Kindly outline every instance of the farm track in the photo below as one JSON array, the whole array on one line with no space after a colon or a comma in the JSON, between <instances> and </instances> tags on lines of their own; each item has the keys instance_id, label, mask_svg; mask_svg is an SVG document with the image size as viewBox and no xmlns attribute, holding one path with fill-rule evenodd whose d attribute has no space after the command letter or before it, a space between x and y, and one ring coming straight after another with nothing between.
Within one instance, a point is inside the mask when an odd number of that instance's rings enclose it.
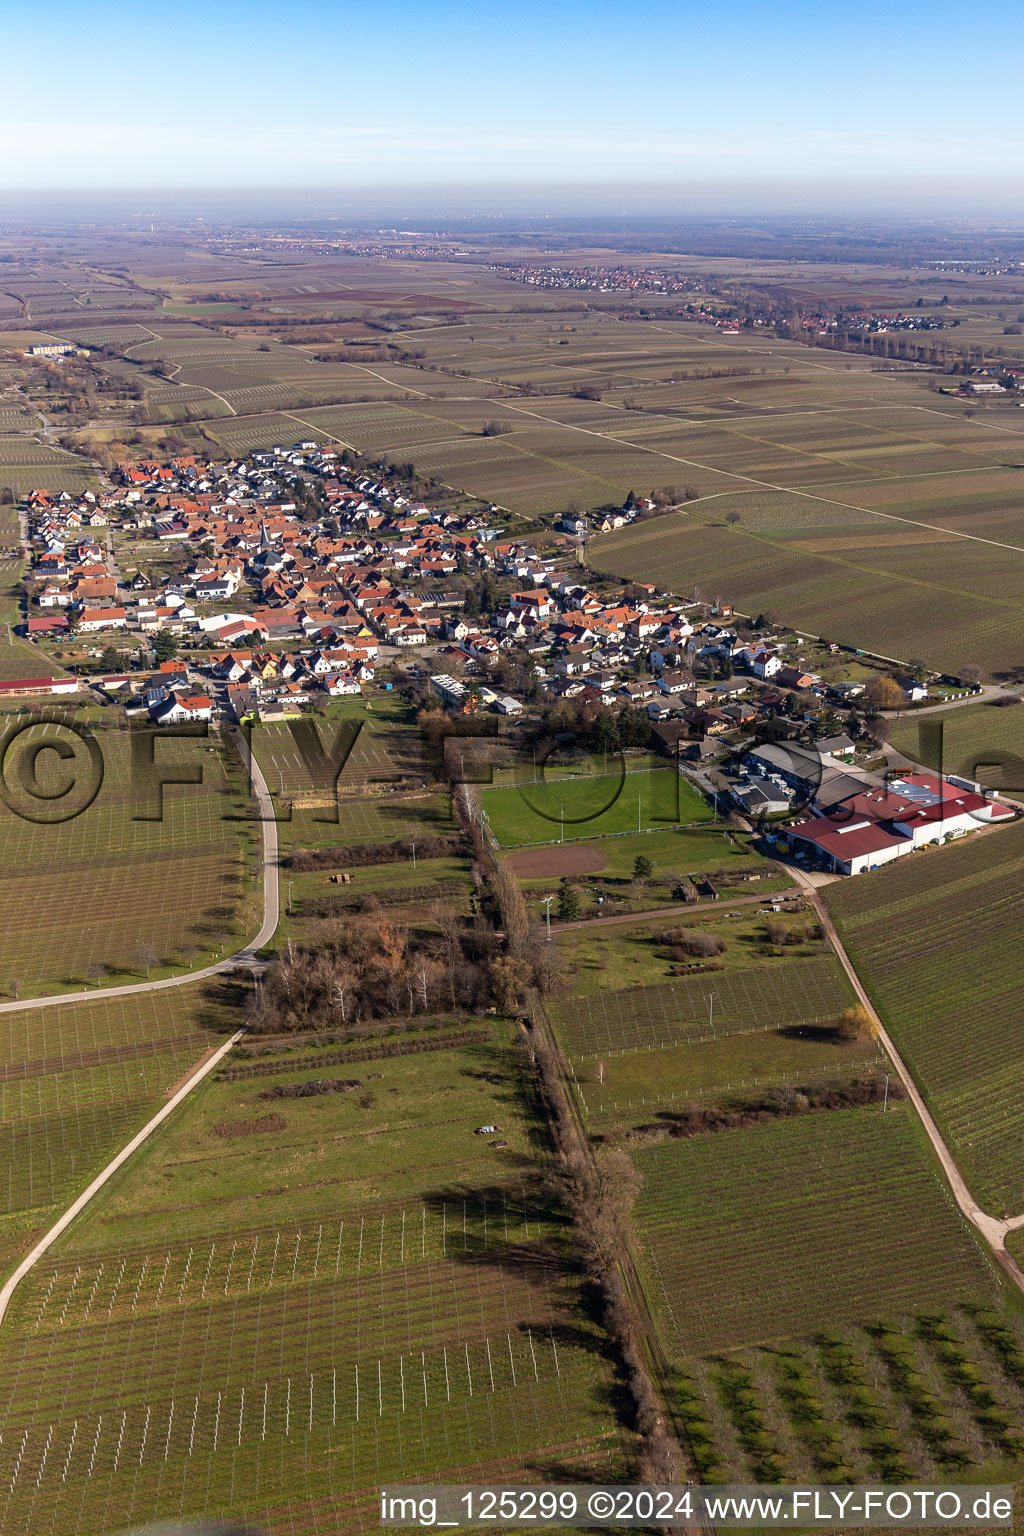
<instances>
[{"instance_id":1,"label":"farm track","mask_svg":"<svg viewBox=\"0 0 1024 1536\"><path fill-rule=\"evenodd\" d=\"M794 895L792 889L759 893L755 895L727 898L712 902L670 905L628 913L600 916L559 924L554 931L556 939L560 934L585 929L600 928L708 912L714 910L722 911L735 906L789 899Z\"/></svg>"},{"instance_id":2,"label":"farm track","mask_svg":"<svg viewBox=\"0 0 1024 1536\"><path fill-rule=\"evenodd\" d=\"M161 981L144 983L3 1005L5 1011L137 994L188 984L244 966L256 969L263 965L258 952L274 936L279 920L278 862L279 858L277 828L272 800L260 767L239 732L234 733L243 764L248 766L261 814L263 829L264 916L259 932L244 948L212 966ZM32 1249L0 1290L0 1327L18 1285L90 1202L150 1136L215 1069L245 1033L240 1028L217 1049L204 1057L173 1095L104 1168Z\"/></svg>"},{"instance_id":3,"label":"farm track","mask_svg":"<svg viewBox=\"0 0 1024 1536\"><path fill-rule=\"evenodd\" d=\"M741 482L754 490L765 490L792 496L829 506L840 506L860 513L864 516L924 529L949 537L1024 554L1024 547L972 534L911 518L859 505L856 501L825 496L806 490L782 485L734 470L718 469L719 473ZM623 446L691 468L710 470L716 467L701 460L682 457L641 442L632 441L627 437L559 421L555 418L505 401L490 400L489 403L559 428ZM713 497L699 497L686 505L689 511Z\"/></svg>"},{"instance_id":4,"label":"farm track","mask_svg":"<svg viewBox=\"0 0 1024 1536\"><path fill-rule=\"evenodd\" d=\"M641 1330L642 1346L652 1372L667 1417L680 1444L686 1448L690 1444L685 1423L676 1408L672 1366L662 1344L633 1252L627 1245L620 1258L621 1276ZM576 1124L580 1145L586 1149L593 1163L594 1157L592 1141L583 1116L578 1097L567 1075L562 1073L562 1088L569 1111ZM556 1059L561 1060L563 1055L542 1002L537 998L532 1013L533 1026L539 1030ZM713 1536L716 1527L709 1521L684 1529L704 1532L704 1536Z\"/></svg>"}]
</instances>

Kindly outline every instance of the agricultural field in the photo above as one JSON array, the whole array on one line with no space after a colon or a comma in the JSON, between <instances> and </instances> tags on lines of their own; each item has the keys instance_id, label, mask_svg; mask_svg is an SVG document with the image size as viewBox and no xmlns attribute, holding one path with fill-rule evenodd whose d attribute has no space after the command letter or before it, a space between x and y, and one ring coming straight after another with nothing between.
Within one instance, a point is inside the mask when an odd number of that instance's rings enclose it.
<instances>
[{"instance_id":1,"label":"agricultural field","mask_svg":"<svg viewBox=\"0 0 1024 1536\"><path fill-rule=\"evenodd\" d=\"M921 1088L951 1150L981 1206L997 1215L1024 1212L1024 1184L1019 1155L1019 1127L1024 1093L1019 1034L1022 1000L1017 936L1024 871L1024 829L1014 825L943 850L915 855L899 866L830 887L825 897L847 948L888 1029Z\"/></svg>"},{"instance_id":2,"label":"agricultural field","mask_svg":"<svg viewBox=\"0 0 1024 1536\"><path fill-rule=\"evenodd\" d=\"M811 1113L752 1128L663 1142L634 1154L646 1182L637 1209L651 1270L649 1292L661 1308L663 1328L678 1352L689 1356L812 1334L827 1327L951 1304L962 1298L990 1301L997 1292L993 1272L932 1170L909 1111L872 1105L861 1109ZM824 1267L830 1279L826 1289L815 1280Z\"/></svg>"},{"instance_id":3,"label":"agricultural field","mask_svg":"<svg viewBox=\"0 0 1024 1536\"><path fill-rule=\"evenodd\" d=\"M851 1001L846 983L838 964L829 954L804 959L771 961L659 983L604 990L597 986L580 997L559 1003L554 1013L569 1055L590 1058L618 1052L658 1050L664 1045L701 1041L753 1030L822 1025L835 1017Z\"/></svg>"},{"instance_id":4,"label":"agricultural field","mask_svg":"<svg viewBox=\"0 0 1024 1536\"><path fill-rule=\"evenodd\" d=\"M1024 791L1024 710L1015 695L1008 695L1012 702L1001 705L989 702L959 706L915 720L910 714L894 722L891 743L896 750L931 768L977 780L989 788L1015 795Z\"/></svg>"},{"instance_id":5,"label":"agricultural field","mask_svg":"<svg viewBox=\"0 0 1024 1536\"><path fill-rule=\"evenodd\" d=\"M91 804L84 800L97 781L81 746L74 747L81 785L64 808L81 812L59 822L29 819L7 805L0 807L0 890L5 919L0 951L0 984L9 996L54 993L116 978L128 981L174 973L241 944L259 924L258 825L247 819L240 768L211 743L165 742L160 744L159 759L172 772L200 768L204 782L164 788L162 809L142 797L133 781L128 733L97 722L96 741L103 761L102 780ZM15 756L49 737L74 741L57 726L34 724L9 749ZM35 761L42 785L65 770L49 750ZM38 802L26 801L21 810L38 817Z\"/></svg>"},{"instance_id":6,"label":"agricultural field","mask_svg":"<svg viewBox=\"0 0 1024 1536\"><path fill-rule=\"evenodd\" d=\"M1 808L0 1135L9 1175L0 1224L0 1269L7 1269L204 1054L264 1001L276 974L337 989L298 1033L246 1037L73 1225L17 1291L0 1352L0 1528L14 1536L214 1517L289 1536L377 1529L374 1492L384 1480L627 1479L636 1455L607 1338L583 1304L574 1254L546 1177L550 1152L513 1020L488 971L499 925L483 855L473 859L406 706L378 695L329 705L319 736L361 727L340 779L307 760L289 728L256 726L252 741L280 819L282 918L259 995L238 984L61 1004L61 989L170 976L243 942L259 915L259 827L245 816L238 766L204 753L205 785L167 788L163 820L138 821L125 736L94 712L108 771L94 805L61 826L25 821ZM425 262L189 248L114 235L93 264L20 253L0 315L5 351L47 334L118 352L96 362L141 386L140 445L183 441L217 458L310 436L433 476L430 504L471 495L543 530L574 504L583 512L657 490L680 510L588 543L589 567L755 613L881 656L1013 677L1024 653L1022 420L1012 401L974 404L939 394L929 371L685 320L680 296L548 292L505 281L477 260ZM502 772L479 794L496 856L517 875L535 925L566 877L576 882L581 914L523 945L551 962L544 1007L595 1153L624 1148L644 1178L633 1215L658 1375L698 1475L754 1481L1015 1477L1022 1447L1024 1323L1008 1309L999 1274L959 1216L871 1031L839 1027L854 995L825 939L789 879L669 767L631 757L625 771ZM979 1200L993 1213L1023 1212L1016 936L1024 844L1013 828L831 887L826 895L855 961ZM893 268L670 258L702 281L778 282L904 306L917 279ZM97 484L91 465L49 446L14 396L0 410L0 488ZM944 721L947 770L991 752L1024 758L1024 709L952 709ZM0 618L0 678L50 669L43 652L5 636L21 568L12 554ZM870 677L869 659L838 659L800 635L790 645L818 670ZM1001 346L992 316L953 293L963 339ZM911 716L894 723L895 746L934 762L935 729ZM384 935L399 935L405 969L384 1003ZM381 990L351 1014L351 968ZM423 955L423 1014L415 1006L412 954ZM0 508L0 545L16 542L17 520ZM425 1012L433 986L452 1009Z\"/></svg>"},{"instance_id":7,"label":"agricultural field","mask_svg":"<svg viewBox=\"0 0 1024 1536\"><path fill-rule=\"evenodd\" d=\"M678 909L668 918L561 926L553 930L566 976L545 1007L568 1062L589 1132L595 1135L613 1134L696 1103L737 1103L775 1088L845 1083L886 1068L883 1056L868 1031L849 1039L836 1028L836 1021L854 999L840 966L799 905L766 916L751 903L741 907Z\"/></svg>"},{"instance_id":8,"label":"agricultural field","mask_svg":"<svg viewBox=\"0 0 1024 1536\"><path fill-rule=\"evenodd\" d=\"M74 493L98 489L99 480L94 466L76 455L48 445L25 433L8 432L0 434L0 485L8 487L17 495L21 496L36 488L45 488L55 493L65 489Z\"/></svg>"},{"instance_id":9,"label":"agricultural field","mask_svg":"<svg viewBox=\"0 0 1024 1536\"><path fill-rule=\"evenodd\" d=\"M287 906L276 939L280 945L290 936L299 939L309 934L309 925L323 919L331 920L362 912L377 912L424 930L431 926L434 905L440 901L464 914L468 912L473 887L468 859L459 857L427 858L420 857L414 862L410 859L386 864L363 866L350 874L351 883L339 890L328 872L288 872L281 883Z\"/></svg>"},{"instance_id":10,"label":"agricultural field","mask_svg":"<svg viewBox=\"0 0 1024 1536\"><path fill-rule=\"evenodd\" d=\"M337 1070L358 1074L365 1090L330 1099L264 1099L269 1090L309 1078L301 1047L252 1062L231 1058L221 1080L205 1086L19 1294L17 1317L0 1365L0 1414L18 1433L3 1438L3 1524L11 1534L71 1525L100 1532L140 1520L220 1513L285 1532L336 1530L340 1511L349 1530L372 1529L379 1481L484 1472L506 1480L555 1473L588 1478L622 1474L630 1447L609 1406L610 1372L566 1270L559 1232L542 1197L507 1026L500 1022L472 1028L472 1044L449 1044L447 1033L400 1036L376 1059L355 1048L332 1052ZM506 1149L495 1151L472 1131L488 1119L501 1126ZM261 1127L238 1140L240 1126Z\"/></svg>"},{"instance_id":11,"label":"agricultural field","mask_svg":"<svg viewBox=\"0 0 1024 1536\"><path fill-rule=\"evenodd\" d=\"M430 780L418 727L407 718L408 710L395 696L379 695L370 700L346 699L332 701L327 717L314 722L325 754L323 763L308 763L288 724L253 724L252 743L281 822L279 834L283 849L385 841L429 834L445 834L455 830L449 794ZM335 742L345 743L338 733L357 727L358 732L337 778L337 793L332 793L330 760L335 760Z\"/></svg>"},{"instance_id":12,"label":"agricultural field","mask_svg":"<svg viewBox=\"0 0 1024 1536\"><path fill-rule=\"evenodd\" d=\"M977 516L977 494L959 511L910 500L927 496L928 485L904 486L906 505L887 493L884 513L861 499L861 489L824 484L800 493L756 490L729 496L599 538L588 549L592 568L639 580L656 579L661 586L687 596L699 589L726 592L742 611L774 611L802 630L898 659L920 654L935 668L954 672L970 661L991 673L1015 668L1024 636L1015 569L1021 537ZM1019 504L1024 492L1023 484L1007 494ZM1018 472L1000 471L1002 480Z\"/></svg>"},{"instance_id":13,"label":"agricultural field","mask_svg":"<svg viewBox=\"0 0 1024 1536\"><path fill-rule=\"evenodd\" d=\"M46 653L40 651L30 642L23 640L10 629L19 619L15 599L5 599L0 589L0 678L7 680L63 675L65 669ZM20 563L9 568L12 575L20 571ZM0 584L6 574L0 565Z\"/></svg>"},{"instance_id":14,"label":"agricultural field","mask_svg":"<svg viewBox=\"0 0 1024 1536\"><path fill-rule=\"evenodd\" d=\"M379 694L371 700L356 697L331 700L326 717L315 721L326 758L334 760L333 745L339 739L339 754L344 749L338 732L358 730L337 780L339 796L362 792L376 785L380 794L399 787L423 787L427 774L420 731L407 717L408 710L396 697ZM279 796L331 788L329 766L318 772L307 763L289 724L253 723L252 745L272 793Z\"/></svg>"}]
</instances>

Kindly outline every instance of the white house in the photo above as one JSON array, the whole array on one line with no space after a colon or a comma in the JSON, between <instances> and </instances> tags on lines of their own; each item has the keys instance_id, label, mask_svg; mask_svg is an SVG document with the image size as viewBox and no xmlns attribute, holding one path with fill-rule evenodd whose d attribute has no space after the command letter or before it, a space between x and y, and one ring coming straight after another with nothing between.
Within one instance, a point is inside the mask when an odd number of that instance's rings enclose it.
<instances>
[{"instance_id":1,"label":"white house","mask_svg":"<svg viewBox=\"0 0 1024 1536\"><path fill-rule=\"evenodd\" d=\"M163 725L209 721L212 714L213 704L210 697L199 695L183 698L169 697L158 703L150 711L151 718L156 724Z\"/></svg>"}]
</instances>

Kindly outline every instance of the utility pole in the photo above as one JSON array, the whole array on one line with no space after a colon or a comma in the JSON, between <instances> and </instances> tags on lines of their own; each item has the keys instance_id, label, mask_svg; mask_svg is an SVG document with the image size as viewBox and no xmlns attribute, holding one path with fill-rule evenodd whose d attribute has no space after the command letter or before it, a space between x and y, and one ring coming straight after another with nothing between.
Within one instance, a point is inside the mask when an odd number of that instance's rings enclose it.
<instances>
[{"instance_id":1,"label":"utility pole","mask_svg":"<svg viewBox=\"0 0 1024 1536\"><path fill-rule=\"evenodd\" d=\"M551 943L551 931L550 912L551 904L554 899L553 895L543 898L546 910L546 934L547 942Z\"/></svg>"},{"instance_id":2,"label":"utility pole","mask_svg":"<svg viewBox=\"0 0 1024 1536\"><path fill-rule=\"evenodd\" d=\"M293 882L289 880L288 887L287 916L288 914L289 918L292 914L292 896Z\"/></svg>"},{"instance_id":3,"label":"utility pole","mask_svg":"<svg viewBox=\"0 0 1024 1536\"><path fill-rule=\"evenodd\" d=\"M414 871L416 870L416 841L414 836L411 840L412 852L412 860Z\"/></svg>"},{"instance_id":4,"label":"utility pole","mask_svg":"<svg viewBox=\"0 0 1024 1536\"><path fill-rule=\"evenodd\" d=\"M560 803L560 843L564 843L564 803Z\"/></svg>"},{"instance_id":5,"label":"utility pole","mask_svg":"<svg viewBox=\"0 0 1024 1536\"><path fill-rule=\"evenodd\" d=\"M714 992L709 995L709 1028L713 1033L713 1014Z\"/></svg>"},{"instance_id":6,"label":"utility pole","mask_svg":"<svg viewBox=\"0 0 1024 1536\"><path fill-rule=\"evenodd\" d=\"M887 1108L887 1103L889 1080L889 1076L887 1073L885 1081L885 1087L883 1103L883 1113L885 1113Z\"/></svg>"}]
</instances>

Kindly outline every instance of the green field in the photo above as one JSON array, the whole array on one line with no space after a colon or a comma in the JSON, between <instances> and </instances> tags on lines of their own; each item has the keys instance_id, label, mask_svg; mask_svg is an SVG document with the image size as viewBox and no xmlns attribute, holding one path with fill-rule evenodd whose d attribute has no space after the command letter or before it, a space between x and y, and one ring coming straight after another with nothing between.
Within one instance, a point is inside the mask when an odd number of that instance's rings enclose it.
<instances>
[{"instance_id":1,"label":"green field","mask_svg":"<svg viewBox=\"0 0 1024 1536\"><path fill-rule=\"evenodd\" d=\"M907 860L906 865L830 887L826 897L846 945L889 1030L920 1085L956 1159L982 1206L996 1214L1017 1214L1024 1208L1024 1182L1019 1155L1019 1128L1024 1096L1024 1073L1020 1049L1020 1019L1024 1002L1017 953L1017 933L1024 868L1024 829L1014 826L948 849Z\"/></svg>"},{"instance_id":2,"label":"green field","mask_svg":"<svg viewBox=\"0 0 1024 1536\"><path fill-rule=\"evenodd\" d=\"M1020 1456L1019 1419L1024 1400L1015 1364L1024 1338L1019 1318L1004 1309L996 1273L930 1167L920 1132L905 1107L877 1107L787 1118L766 1126L657 1144L634 1154L645 1180L637 1211L643 1249L642 1266L675 1387L676 1407L705 1480L921 1482L966 1473L1015 1479Z\"/></svg>"},{"instance_id":3,"label":"green field","mask_svg":"<svg viewBox=\"0 0 1024 1536\"><path fill-rule=\"evenodd\" d=\"M492 831L502 847L585 839L642 831L662 832L667 824L693 824L712 820L712 811L694 789L671 768L647 772L525 783L487 789L482 794L482 805Z\"/></svg>"},{"instance_id":4,"label":"green field","mask_svg":"<svg viewBox=\"0 0 1024 1536\"><path fill-rule=\"evenodd\" d=\"M663 1143L635 1154L646 1184L637 1209L651 1271L650 1295L661 1298L662 1327L683 1356L813 1333L822 1328L949 1304L966 1295L990 1300L997 1290L993 1271L931 1169L909 1111L872 1108L809 1115L766 1126Z\"/></svg>"},{"instance_id":5,"label":"green field","mask_svg":"<svg viewBox=\"0 0 1024 1536\"><path fill-rule=\"evenodd\" d=\"M829 954L804 959L767 961L730 971L715 972L652 985L635 985L617 990L598 989L558 1003L555 1012L567 1049L574 1055L589 1057L615 1052L657 1050L663 1045L699 1041L753 1030L826 1023L849 1005L849 989L837 961ZM709 1008L709 995L714 993L714 1006Z\"/></svg>"}]
</instances>

